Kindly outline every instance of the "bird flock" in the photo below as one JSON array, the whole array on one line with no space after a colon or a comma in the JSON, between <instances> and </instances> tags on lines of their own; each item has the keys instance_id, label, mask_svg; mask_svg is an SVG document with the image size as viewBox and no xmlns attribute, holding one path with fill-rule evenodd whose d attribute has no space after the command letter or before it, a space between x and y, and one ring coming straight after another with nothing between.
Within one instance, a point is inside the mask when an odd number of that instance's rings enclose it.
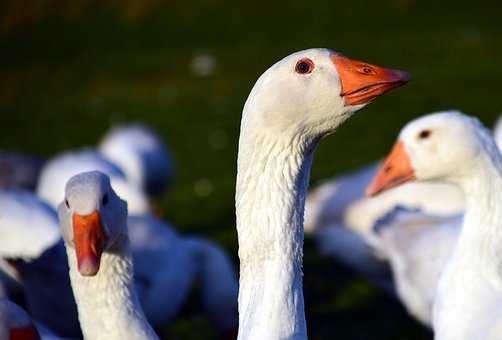
<instances>
[{"instance_id":1,"label":"bird flock","mask_svg":"<svg viewBox=\"0 0 502 340\"><path fill-rule=\"evenodd\" d=\"M455 110L430 113L405 124L385 160L325 182L308 192L309 178L315 150L323 138L334 133L347 119L380 96L406 84L412 78L405 72L354 60L332 50L316 48L293 53L274 64L258 78L243 107L238 148L235 204L239 265L238 275L230 256L215 243L199 235L183 235L158 215L157 199L163 195L175 177L172 157L163 139L147 125L135 124L113 127L96 146L65 151L45 161L7 152L0 154L0 340L61 339L157 339L160 329L176 319L195 284L201 289L199 303L222 339L307 340L307 327L303 297L302 270L304 234L315 239L319 252L352 268L372 284L400 300L411 316L433 330L435 340L502 339L502 157L496 141L502 141L502 125L499 121L492 134L477 119Z\"/></svg>"}]
</instances>

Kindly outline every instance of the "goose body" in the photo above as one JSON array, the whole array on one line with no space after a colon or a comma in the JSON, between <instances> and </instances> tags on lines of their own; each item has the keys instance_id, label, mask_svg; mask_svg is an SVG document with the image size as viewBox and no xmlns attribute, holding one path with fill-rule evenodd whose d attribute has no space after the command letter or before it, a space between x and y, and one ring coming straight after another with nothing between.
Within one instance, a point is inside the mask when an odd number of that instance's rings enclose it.
<instances>
[{"instance_id":1,"label":"goose body","mask_svg":"<svg viewBox=\"0 0 502 340\"><path fill-rule=\"evenodd\" d=\"M199 282L202 290L202 304L206 313L216 326L218 331L222 334L235 331L237 323L237 281L232 262L220 248L206 239L193 237L182 237L168 224L150 215L130 216L128 220L129 232L134 263L137 289L141 303L150 322L159 327L171 321L177 314L185 302L195 281Z\"/></svg>"},{"instance_id":2,"label":"goose body","mask_svg":"<svg viewBox=\"0 0 502 340\"><path fill-rule=\"evenodd\" d=\"M466 195L466 207L460 234L452 254L440 276L433 309L433 326L436 340L491 339L499 339L502 332L502 277L499 270L500 266L501 238L500 228L502 221L500 202L502 198L502 157L490 133L475 119L453 111L425 116L407 124L400 133L398 141L379 172L368 188L368 193L374 195L406 181L415 180L439 180L448 181L459 186Z\"/></svg>"},{"instance_id":3,"label":"goose body","mask_svg":"<svg viewBox=\"0 0 502 340\"><path fill-rule=\"evenodd\" d=\"M57 222L57 217L54 210L31 193L15 190L0 190L0 205L2 208L0 211L0 241L2 246L0 248L0 256L4 258L18 258L31 259L39 257L44 251L58 242L60 238L60 234Z\"/></svg>"},{"instance_id":4,"label":"goose body","mask_svg":"<svg viewBox=\"0 0 502 340\"><path fill-rule=\"evenodd\" d=\"M364 193L371 180L375 176L378 169L378 163L358 170L352 173L340 176L317 187L308 194L306 204L306 231L313 233L323 227L335 223L341 224L364 236L368 236L377 221L398 206L412 210L418 209L424 213L439 216L450 216L463 213L465 204L462 191L456 186L446 183L414 182L404 184L389 191L384 192L377 197L365 197Z\"/></svg>"},{"instance_id":5,"label":"goose body","mask_svg":"<svg viewBox=\"0 0 502 340\"><path fill-rule=\"evenodd\" d=\"M440 275L445 265L452 254L461 229L462 215L448 217L425 214L421 211L405 209L398 207L376 223L373 229L374 234L372 238L374 247L382 259L389 262L392 272L398 297L411 315L428 327L432 327L432 316L433 304Z\"/></svg>"},{"instance_id":6,"label":"goose body","mask_svg":"<svg viewBox=\"0 0 502 340\"><path fill-rule=\"evenodd\" d=\"M401 72L388 70L346 58L332 51L324 49L312 49L292 54L272 66L258 79L247 100L243 110L240 133L236 190L236 210L240 265L239 316L239 339L307 339L302 284L302 273L303 223L304 203L314 151L320 138L332 132L353 113L379 95L408 81L408 76ZM362 76L367 72L372 74L367 77ZM386 86L374 85L382 84L384 78Z\"/></svg>"},{"instance_id":7,"label":"goose body","mask_svg":"<svg viewBox=\"0 0 502 340\"><path fill-rule=\"evenodd\" d=\"M79 318L84 337L88 339L158 339L145 317L138 300L133 281L133 266L126 223L127 215L127 204L118 197L111 187L109 178L102 173L96 171L79 174L71 178L66 186L65 197L58 209L59 217L67 251L71 282L78 308Z\"/></svg>"},{"instance_id":8,"label":"goose body","mask_svg":"<svg viewBox=\"0 0 502 340\"><path fill-rule=\"evenodd\" d=\"M43 202L31 193L14 190L0 190L0 250L2 277L2 282L6 284L6 296L13 298L24 297L28 310L32 316L59 334L70 337L78 337L81 333L77 318L75 305L69 283L68 270L64 249L62 245L56 212L48 205Z\"/></svg>"},{"instance_id":9,"label":"goose body","mask_svg":"<svg viewBox=\"0 0 502 340\"><path fill-rule=\"evenodd\" d=\"M173 319L180 310L187 298L196 275L196 270L194 260L185 246L181 237L167 224L150 215L130 216L128 219L129 233L135 269L135 274L137 290L146 315L152 324L160 327Z\"/></svg>"}]
</instances>

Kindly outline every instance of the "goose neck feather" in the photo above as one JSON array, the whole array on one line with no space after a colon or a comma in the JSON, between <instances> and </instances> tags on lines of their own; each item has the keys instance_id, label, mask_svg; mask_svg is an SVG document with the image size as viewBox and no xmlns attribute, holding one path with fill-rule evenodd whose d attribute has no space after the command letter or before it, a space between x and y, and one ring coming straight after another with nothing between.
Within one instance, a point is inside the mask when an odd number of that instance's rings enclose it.
<instances>
[{"instance_id":1,"label":"goose neck feather","mask_svg":"<svg viewBox=\"0 0 502 340\"><path fill-rule=\"evenodd\" d=\"M303 222L304 204L313 153L314 143L306 141L296 135L288 138L260 133L251 136L241 131L236 192L236 207L240 265L239 319L239 339L306 339L306 328L302 287L302 274Z\"/></svg>"},{"instance_id":2,"label":"goose neck feather","mask_svg":"<svg viewBox=\"0 0 502 340\"><path fill-rule=\"evenodd\" d=\"M439 281L433 311L435 340L499 339L502 329L502 320L500 316L502 297L502 247L502 229L500 223L502 219L502 207L500 203L502 199L502 163L500 153L494 149L495 144L491 141L484 141L483 147L470 167L462 167L453 181L459 185L466 194L466 211L462 228L454 253L445 267Z\"/></svg>"},{"instance_id":3,"label":"goose neck feather","mask_svg":"<svg viewBox=\"0 0 502 340\"><path fill-rule=\"evenodd\" d=\"M69 261L71 283L78 308L79 318L85 339L158 339L155 333L146 320L140 305L134 288L133 277L133 267L129 245L129 240L127 234L122 234L108 251L103 252L99 271L94 277L84 277L77 271L77 261L74 249L66 247Z\"/></svg>"}]
</instances>

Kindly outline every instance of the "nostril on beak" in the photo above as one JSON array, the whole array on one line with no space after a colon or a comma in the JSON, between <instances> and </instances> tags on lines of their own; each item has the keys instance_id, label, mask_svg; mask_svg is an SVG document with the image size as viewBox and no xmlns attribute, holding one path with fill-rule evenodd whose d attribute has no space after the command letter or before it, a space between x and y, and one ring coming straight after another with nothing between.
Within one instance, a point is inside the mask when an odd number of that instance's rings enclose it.
<instances>
[{"instance_id":1,"label":"nostril on beak","mask_svg":"<svg viewBox=\"0 0 502 340\"><path fill-rule=\"evenodd\" d=\"M392 169L392 166L391 165L387 165L386 167L385 165L384 171L387 175Z\"/></svg>"}]
</instances>

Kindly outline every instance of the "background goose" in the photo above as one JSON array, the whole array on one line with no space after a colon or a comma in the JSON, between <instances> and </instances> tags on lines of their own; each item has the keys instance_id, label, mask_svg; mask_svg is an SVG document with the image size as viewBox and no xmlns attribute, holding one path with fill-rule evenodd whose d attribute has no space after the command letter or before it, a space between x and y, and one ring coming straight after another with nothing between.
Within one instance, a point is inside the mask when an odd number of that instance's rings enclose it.
<instances>
[{"instance_id":1,"label":"background goose","mask_svg":"<svg viewBox=\"0 0 502 340\"><path fill-rule=\"evenodd\" d=\"M348 59L332 51L324 49L311 49L292 54L273 65L256 82L244 106L240 131L236 193L236 208L240 266L239 311L239 339L306 339L306 333L301 270L302 264L304 202L314 150L320 138L332 132L356 111L380 95L407 82L409 78L405 73L386 69Z\"/></svg>"},{"instance_id":2,"label":"background goose","mask_svg":"<svg viewBox=\"0 0 502 340\"><path fill-rule=\"evenodd\" d=\"M130 253L127 226L127 203L119 198L112 188L108 177L102 173L95 171L78 174L68 181L65 192L65 197L58 210L62 232L67 251L71 282L77 304L80 323L85 339L158 339L143 313L134 288L132 258Z\"/></svg>"},{"instance_id":3,"label":"background goose","mask_svg":"<svg viewBox=\"0 0 502 340\"><path fill-rule=\"evenodd\" d=\"M378 170L377 166L372 165L351 173L339 176L318 186L309 193L306 202L306 216L305 229L315 237L318 248L322 255L332 257L351 268L380 287L386 289L393 284L389 281L387 264L392 265L397 286L397 293L411 314L427 325L431 325L432 298L440 269L458 236L461 223L459 215L463 213L465 205L463 192L457 187L449 183L435 182L409 182L373 197L364 197L364 190ZM500 118L494 125L494 136L501 135ZM413 242L414 237L421 241Z\"/></svg>"},{"instance_id":4,"label":"background goose","mask_svg":"<svg viewBox=\"0 0 502 340\"><path fill-rule=\"evenodd\" d=\"M127 182L124 172L116 165L108 160L100 153L92 149L82 149L77 151L71 151L60 154L47 161L41 172L37 189L37 194L44 200L48 202L51 206L56 207L60 203L64 196L64 187L66 182L73 176L81 172L94 170L103 172L109 176L113 187L128 203L130 213L136 213L140 214L150 211L150 207L148 199L142 190Z\"/></svg>"},{"instance_id":5,"label":"background goose","mask_svg":"<svg viewBox=\"0 0 502 340\"><path fill-rule=\"evenodd\" d=\"M7 288L8 296L26 304L27 309L33 317L61 335L69 337L78 337L81 333L77 318L75 306L69 282L66 257L62 243L56 214L54 210L31 193L9 190L0 190L0 254L3 273L8 283Z\"/></svg>"},{"instance_id":6,"label":"background goose","mask_svg":"<svg viewBox=\"0 0 502 340\"><path fill-rule=\"evenodd\" d=\"M408 183L404 185L383 193L377 197L365 197L365 190L378 170L378 163L361 169L349 174L342 175L319 186L312 190L307 197L306 204L306 232L312 233L325 226L335 223L341 224L358 233L367 236L377 221L398 206L411 209L418 209L428 214L448 216L462 213L464 208L464 196L460 189L450 184L444 183Z\"/></svg>"},{"instance_id":7,"label":"background goose","mask_svg":"<svg viewBox=\"0 0 502 340\"><path fill-rule=\"evenodd\" d=\"M441 274L434 302L433 319L435 338L439 340L452 339L499 339L502 329L502 277L500 273L500 225L502 220L500 202L502 198L502 156L488 130L483 127L477 119L453 111L425 116L408 123L401 131L397 142L376 176L368 188L368 194L373 195L411 180L442 180L451 182L459 186L466 195L466 207L462 228L452 255Z\"/></svg>"},{"instance_id":8,"label":"background goose","mask_svg":"<svg viewBox=\"0 0 502 340\"><path fill-rule=\"evenodd\" d=\"M462 214L448 217L427 214L420 211L397 207L378 221L373 228L372 242L374 251L378 253L380 259L388 261L391 267L397 295L411 315L428 327L432 327L432 307L440 274L451 255L459 235L462 222Z\"/></svg>"},{"instance_id":9,"label":"background goose","mask_svg":"<svg viewBox=\"0 0 502 340\"><path fill-rule=\"evenodd\" d=\"M126 176L127 180L135 185L152 197L157 197L164 193L171 182L174 174L173 160L162 138L152 129L143 124L130 124L115 127L104 136L99 146L99 150L104 156L122 169Z\"/></svg>"},{"instance_id":10,"label":"background goose","mask_svg":"<svg viewBox=\"0 0 502 340\"><path fill-rule=\"evenodd\" d=\"M135 267L135 274L140 299L149 320L155 325L159 327L172 320L179 312L195 283L200 286L202 298L202 305L209 318L213 321L221 335L231 334L235 332L237 325L237 296L238 286L233 264L226 254L222 249L206 239L193 237L182 237L169 225L150 215L128 217L129 232Z\"/></svg>"}]
</instances>

